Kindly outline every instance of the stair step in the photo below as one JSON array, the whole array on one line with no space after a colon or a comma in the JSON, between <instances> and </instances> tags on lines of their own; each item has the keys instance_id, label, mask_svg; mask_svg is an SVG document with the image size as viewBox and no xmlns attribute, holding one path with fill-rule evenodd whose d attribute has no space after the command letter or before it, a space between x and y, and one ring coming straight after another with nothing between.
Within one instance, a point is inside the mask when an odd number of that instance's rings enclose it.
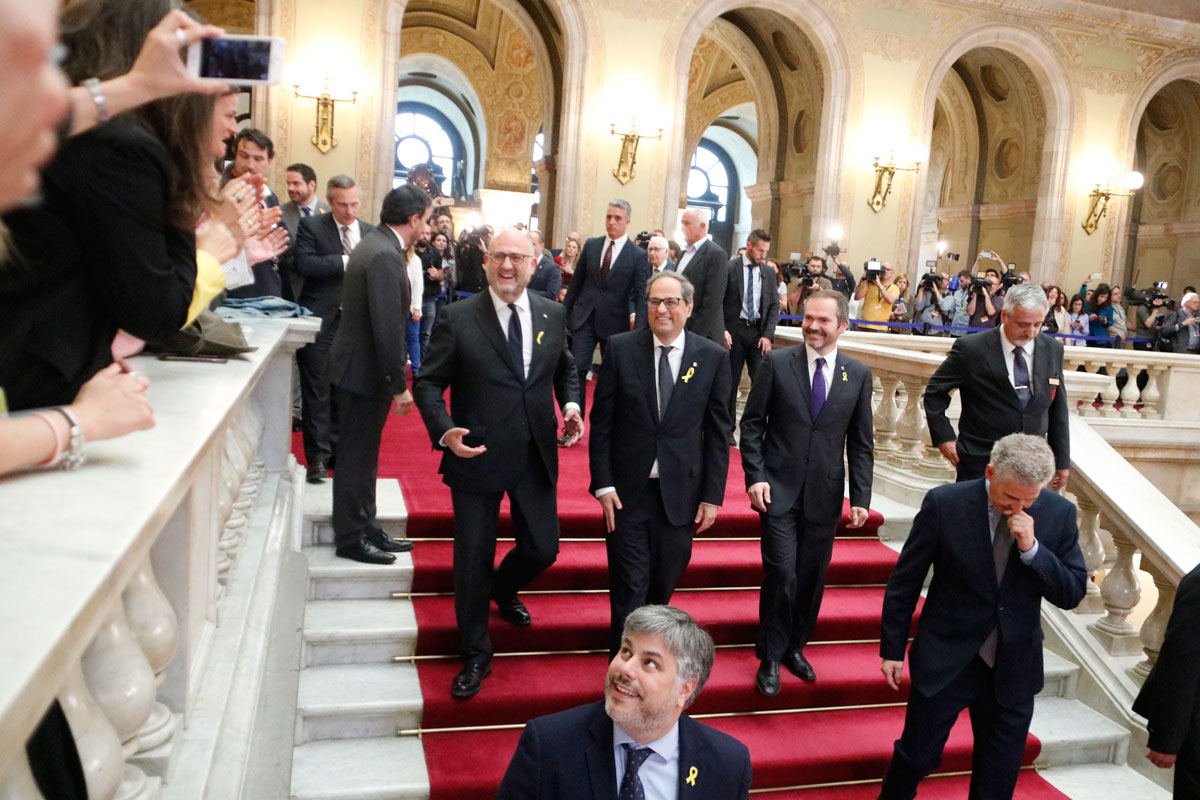
<instances>
[{"instance_id":1,"label":"stair step","mask_svg":"<svg viewBox=\"0 0 1200 800\"><path fill-rule=\"evenodd\" d=\"M389 599L393 592L408 592L413 584L414 565L412 552L396 554L396 561L389 565L367 564L336 556L334 548L325 544L302 548L308 560L309 589L308 598L313 600Z\"/></svg>"},{"instance_id":2,"label":"stair step","mask_svg":"<svg viewBox=\"0 0 1200 800\"><path fill-rule=\"evenodd\" d=\"M303 545L333 544L332 511L332 478L320 484L306 484L304 494L304 524ZM384 531L397 538L405 538L407 528L408 512L399 481L394 479L377 479L376 488L377 522Z\"/></svg>"},{"instance_id":3,"label":"stair step","mask_svg":"<svg viewBox=\"0 0 1200 800\"><path fill-rule=\"evenodd\" d=\"M1039 772L1041 776L1058 790L1074 800L1171 800L1171 791L1157 784L1130 767L1107 764L1084 764L1079 765L1055 767Z\"/></svg>"},{"instance_id":4,"label":"stair step","mask_svg":"<svg viewBox=\"0 0 1200 800\"><path fill-rule=\"evenodd\" d=\"M607 593L582 594L523 594L523 599L534 620L530 627L517 627L501 621L493 604L488 627L495 652L555 652L577 650L608 650L609 602ZM717 644L746 644L754 641L758 626L759 590L683 591L675 593L670 604L689 612L712 636ZM883 589L868 587L827 588L821 612L814 630L813 641L878 640ZM416 597L412 601L420 631L417 640L417 653L423 655L456 654L459 646L452 596Z\"/></svg>"},{"instance_id":5,"label":"stair step","mask_svg":"<svg viewBox=\"0 0 1200 800\"><path fill-rule=\"evenodd\" d=\"M311 601L307 603L303 633L305 645L305 665L310 666L329 664L345 664L389 662L395 657L412 655L417 638L417 626L412 603L406 600L392 600L367 599Z\"/></svg>"},{"instance_id":6,"label":"stair step","mask_svg":"<svg viewBox=\"0 0 1200 800\"><path fill-rule=\"evenodd\" d=\"M1038 697L1059 697L1074 699L1076 695L1079 667L1048 650L1043 650L1044 668L1044 686Z\"/></svg>"},{"instance_id":7,"label":"stair step","mask_svg":"<svg viewBox=\"0 0 1200 800\"><path fill-rule=\"evenodd\" d=\"M421 719L422 703L416 667L410 663L380 663L376 664L343 664L311 667L301 671L298 691L296 745L319 740L379 737L395 735L397 729L414 729Z\"/></svg>"},{"instance_id":8,"label":"stair step","mask_svg":"<svg viewBox=\"0 0 1200 800\"><path fill-rule=\"evenodd\" d=\"M1128 730L1077 701L1064 698L1038 698L1030 730L1043 746L1037 762L1058 766L1095 763L1126 764L1130 739Z\"/></svg>"},{"instance_id":9,"label":"stair step","mask_svg":"<svg viewBox=\"0 0 1200 800\"><path fill-rule=\"evenodd\" d=\"M394 736L314 742L298 746L294 749L290 800L427 800L429 796L429 780L420 740L415 737Z\"/></svg>"},{"instance_id":10,"label":"stair step","mask_svg":"<svg viewBox=\"0 0 1200 800\"><path fill-rule=\"evenodd\" d=\"M690 562L678 588L756 587L761 586L762 576L760 543L758 539L729 541L696 539L694 543ZM608 589L606 544L602 541L561 540L557 562L526 588L537 591L571 591ZM841 539L836 541L827 581L830 586L886 584L895 563L896 553L876 540ZM418 541L412 553L412 562L415 568L411 590L426 593L452 593L453 541ZM500 561L514 546L510 540L497 543L496 562Z\"/></svg>"}]
</instances>

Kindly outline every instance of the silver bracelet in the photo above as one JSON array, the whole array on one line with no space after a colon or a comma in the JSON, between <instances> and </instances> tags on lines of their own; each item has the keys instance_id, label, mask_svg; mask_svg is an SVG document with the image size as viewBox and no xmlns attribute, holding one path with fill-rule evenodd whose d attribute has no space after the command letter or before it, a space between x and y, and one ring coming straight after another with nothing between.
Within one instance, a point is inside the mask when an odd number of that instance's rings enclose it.
<instances>
[{"instance_id":1,"label":"silver bracelet","mask_svg":"<svg viewBox=\"0 0 1200 800\"><path fill-rule=\"evenodd\" d=\"M76 416L66 407L61 406L53 408L65 417L69 425L69 449L63 453L57 465L61 470L72 470L80 466L85 461L85 455L83 450L85 439L81 426Z\"/></svg>"},{"instance_id":2,"label":"silver bracelet","mask_svg":"<svg viewBox=\"0 0 1200 800\"><path fill-rule=\"evenodd\" d=\"M83 81L82 85L87 88L90 93L96 109L97 115L97 124L102 124L110 119L110 115L108 109L107 99L103 93L99 79L93 77Z\"/></svg>"}]
</instances>

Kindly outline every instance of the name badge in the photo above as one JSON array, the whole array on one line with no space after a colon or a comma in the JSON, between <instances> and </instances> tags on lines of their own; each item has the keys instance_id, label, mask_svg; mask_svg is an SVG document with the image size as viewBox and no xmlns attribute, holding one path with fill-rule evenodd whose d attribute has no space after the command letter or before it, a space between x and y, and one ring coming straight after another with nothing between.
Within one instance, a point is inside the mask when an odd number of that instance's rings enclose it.
<instances>
[{"instance_id":1,"label":"name badge","mask_svg":"<svg viewBox=\"0 0 1200 800\"><path fill-rule=\"evenodd\" d=\"M1049 384L1053 386L1057 386L1060 385L1060 380L1056 378L1049 378L1048 380Z\"/></svg>"}]
</instances>

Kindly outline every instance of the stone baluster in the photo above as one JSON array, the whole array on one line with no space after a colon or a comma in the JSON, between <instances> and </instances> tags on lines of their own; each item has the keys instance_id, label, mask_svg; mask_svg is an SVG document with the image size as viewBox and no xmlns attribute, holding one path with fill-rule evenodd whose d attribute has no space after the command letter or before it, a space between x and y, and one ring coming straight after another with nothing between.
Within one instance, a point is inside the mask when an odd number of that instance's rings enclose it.
<instances>
[{"instance_id":1,"label":"stone baluster","mask_svg":"<svg viewBox=\"0 0 1200 800\"><path fill-rule=\"evenodd\" d=\"M113 800L126 775L121 741L111 722L96 702L88 688L81 669L76 667L68 673L58 696L58 700L68 721L81 763L89 800Z\"/></svg>"},{"instance_id":2,"label":"stone baluster","mask_svg":"<svg viewBox=\"0 0 1200 800\"><path fill-rule=\"evenodd\" d=\"M878 460L882 461L893 452L897 451L899 447L895 440L897 423L900 414L896 401L896 391L900 384L900 377L894 373L877 371L881 386L881 398L873 419L875 450Z\"/></svg>"},{"instance_id":3,"label":"stone baluster","mask_svg":"<svg viewBox=\"0 0 1200 800\"><path fill-rule=\"evenodd\" d=\"M1144 681L1157 661L1164 639L1167 626L1174 604L1177 587L1162 576L1160 571L1144 556L1140 567L1152 576L1158 595L1154 609L1141 628L1140 638L1146 658L1130 670L1130 676L1140 683Z\"/></svg>"},{"instance_id":4,"label":"stone baluster","mask_svg":"<svg viewBox=\"0 0 1200 800\"><path fill-rule=\"evenodd\" d=\"M94 699L111 722L121 740L124 757L131 757L139 748L138 732L151 716L156 698L155 674L129 626L123 607L118 606L102 625L83 655L82 665L86 681Z\"/></svg>"},{"instance_id":5,"label":"stone baluster","mask_svg":"<svg viewBox=\"0 0 1200 800\"><path fill-rule=\"evenodd\" d=\"M939 449L932 444L929 427L926 425L922 430L923 458L915 467L915 471L922 476L935 479L941 483L954 482L956 478L956 470L944 456Z\"/></svg>"},{"instance_id":6,"label":"stone baluster","mask_svg":"<svg viewBox=\"0 0 1200 800\"><path fill-rule=\"evenodd\" d=\"M1069 412L1078 414L1085 417L1099 416L1099 411L1093 406L1096 396L1095 391L1086 387L1073 386L1068 379L1065 389L1067 393ZM1071 359L1064 364L1064 371L1076 371L1078 364L1077 360Z\"/></svg>"},{"instance_id":7,"label":"stone baluster","mask_svg":"<svg viewBox=\"0 0 1200 800\"><path fill-rule=\"evenodd\" d=\"M1124 366L1127 373L1127 379L1125 385L1120 391L1120 398L1122 405L1120 412L1122 418L1133 419L1142 419L1142 413L1135 407L1139 402L1140 393L1137 386L1137 376L1144 366L1128 362ZM1119 370L1114 366L1114 375Z\"/></svg>"},{"instance_id":8,"label":"stone baluster","mask_svg":"<svg viewBox=\"0 0 1200 800\"><path fill-rule=\"evenodd\" d=\"M132 578L122 596L123 605L130 629L155 676L155 686L162 686L164 678L163 674L178 645L179 629L175 612L158 584L148 557ZM156 700L149 717L138 731L139 754L159 746L171 738L176 728L175 717L164 704Z\"/></svg>"},{"instance_id":9,"label":"stone baluster","mask_svg":"<svg viewBox=\"0 0 1200 800\"><path fill-rule=\"evenodd\" d=\"M1121 397L1116 386L1116 368L1106 360L1095 360L1089 362L1089 371L1098 374L1100 369L1104 368L1108 373L1108 382L1100 392L1101 403L1100 412L1103 417L1121 417L1121 412L1115 408L1115 402Z\"/></svg>"},{"instance_id":10,"label":"stone baluster","mask_svg":"<svg viewBox=\"0 0 1200 800\"><path fill-rule=\"evenodd\" d=\"M1136 627L1127 618L1141 600L1141 586L1133 563L1137 548L1126 536L1118 532L1113 532L1113 538L1117 554L1115 563L1102 583L1100 591L1106 613L1104 617L1088 626L1110 655L1119 656L1135 655L1143 650Z\"/></svg>"},{"instance_id":11,"label":"stone baluster","mask_svg":"<svg viewBox=\"0 0 1200 800\"><path fill-rule=\"evenodd\" d=\"M905 405L897 426L897 439L899 449L891 455L890 461L904 469L913 469L924 458L924 437L925 419L921 406L921 399L923 391L923 382L920 377L905 375L902 379L906 397Z\"/></svg>"},{"instance_id":12,"label":"stone baluster","mask_svg":"<svg viewBox=\"0 0 1200 800\"><path fill-rule=\"evenodd\" d=\"M1167 372L1167 368L1163 366L1152 365L1147 367L1147 382L1141 393L1141 399L1143 404L1142 417L1150 419L1162 419L1162 399L1160 378Z\"/></svg>"},{"instance_id":13,"label":"stone baluster","mask_svg":"<svg viewBox=\"0 0 1200 800\"><path fill-rule=\"evenodd\" d=\"M1099 534L1099 509L1090 499L1083 495L1078 495L1077 504L1079 512L1079 543L1088 577L1085 596L1075 610L1076 613L1085 614L1103 613L1104 609L1100 587L1095 581L1104 561L1104 549Z\"/></svg>"},{"instance_id":14,"label":"stone baluster","mask_svg":"<svg viewBox=\"0 0 1200 800\"><path fill-rule=\"evenodd\" d=\"M22 752L16 759L0 782L0 800L44 800L43 795L39 792L27 759Z\"/></svg>"}]
</instances>

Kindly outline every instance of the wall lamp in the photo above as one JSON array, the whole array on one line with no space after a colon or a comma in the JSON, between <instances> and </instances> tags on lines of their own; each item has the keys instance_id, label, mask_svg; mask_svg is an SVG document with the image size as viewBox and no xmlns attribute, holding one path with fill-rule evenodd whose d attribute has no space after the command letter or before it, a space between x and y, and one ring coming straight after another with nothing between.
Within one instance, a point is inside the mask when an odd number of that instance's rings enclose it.
<instances>
[{"instance_id":1,"label":"wall lamp","mask_svg":"<svg viewBox=\"0 0 1200 800\"><path fill-rule=\"evenodd\" d=\"M661 139L664 130L659 127L657 135L653 136L638 134L636 124L636 115L631 120L630 131L622 133L617 133L615 123L610 123L610 134L622 137L621 149L618 164L613 170L613 175L623 186L635 177L636 154L639 141L643 139Z\"/></svg>"},{"instance_id":2,"label":"wall lamp","mask_svg":"<svg viewBox=\"0 0 1200 800\"><path fill-rule=\"evenodd\" d=\"M875 187L872 195L868 200L868 205L875 213L879 213L885 206L890 193L894 177L896 172L918 172L921 164L928 156L928 150L914 144L910 157L911 166L900 166L896 163L894 150L890 152L887 164L882 164L879 155L874 156Z\"/></svg>"},{"instance_id":3,"label":"wall lamp","mask_svg":"<svg viewBox=\"0 0 1200 800\"><path fill-rule=\"evenodd\" d=\"M1088 214L1082 225L1087 235L1093 234L1097 229L1101 220L1106 213L1110 199L1114 197L1130 197L1144 185L1144 176L1138 172L1128 172L1124 178L1123 182L1126 192L1118 192L1114 190L1110 182L1096 183L1090 194L1090 206Z\"/></svg>"},{"instance_id":4,"label":"wall lamp","mask_svg":"<svg viewBox=\"0 0 1200 800\"><path fill-rule=\"evenodd\" d=\"M339 144L334 134L334 117L335 103L340 102L356 103L357 91L352 92L350 98L344 98L335 97L331 94L329 86L329 79L325 78L324 87L319 95L301 94L300 84L294 84L295 98L315 99L317 103L315 132L311 139L311 143L324 155Z\"/></svg>"}]
</instances>

